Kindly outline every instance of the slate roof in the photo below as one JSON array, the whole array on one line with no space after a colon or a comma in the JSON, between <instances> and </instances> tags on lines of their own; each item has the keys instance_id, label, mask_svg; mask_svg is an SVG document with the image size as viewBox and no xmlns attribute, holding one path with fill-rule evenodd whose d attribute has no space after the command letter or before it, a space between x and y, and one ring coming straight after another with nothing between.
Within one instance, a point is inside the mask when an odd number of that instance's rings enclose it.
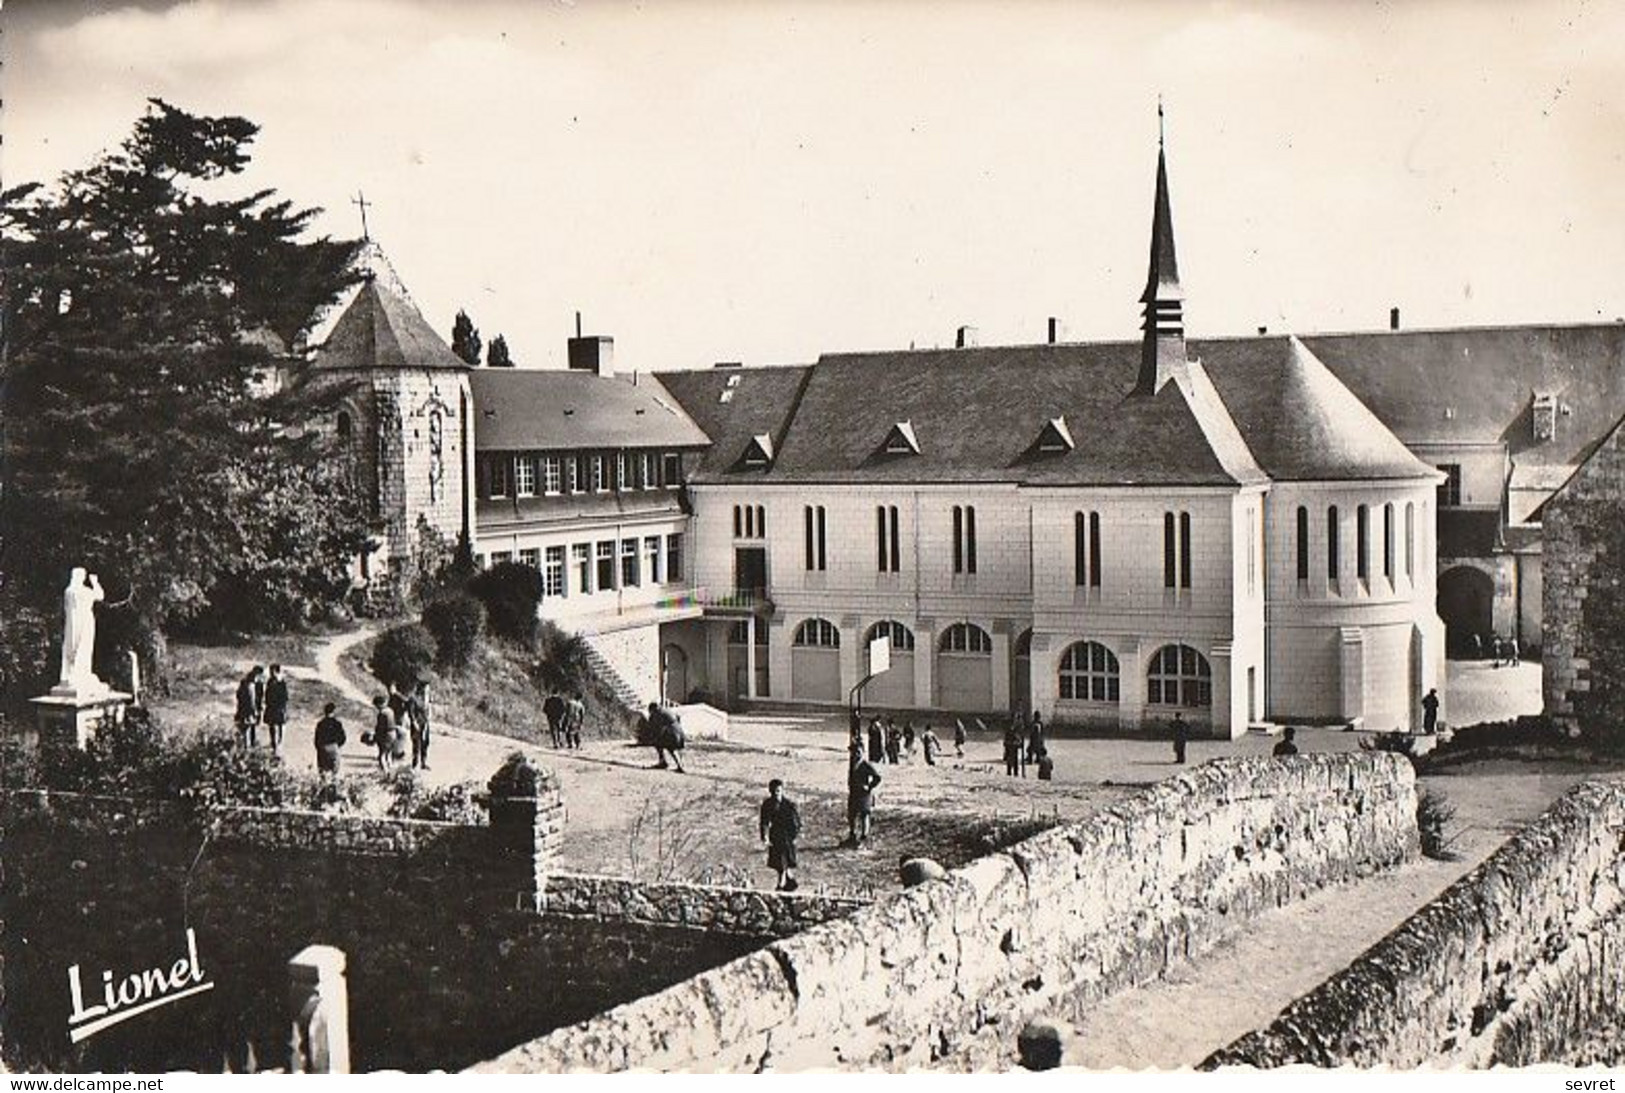
<instances>
[{"instance_id":1,"label":"slate roof","mask_svg":"<svg viewBox=\"0 0 1625 1093\"><path fill-rule=\"evenodd\" d=\"M316 354L311 366L318 369L469 370L469 365L456 356L411 303L374 279L364 282Z\"/></svg>"},{"instance_id":2,"label":"slate roof","mask_svg":"<svg viewBox=\"0 0 1625 1093\"><path fill-rule=\"evenodd\" d=\"M691 448L707 445L710 440L658 381L641 375L636 384L627 379L600 376L586 371L481 368L470 371L470 381L476 409L475 442L476 451L506 451L626 448Z\"/></svg>"},{"instance_id":3,"label":"slate roof","mask_svg":"<svg viewBox=\"0 0 1625 1093\"><path fill-rule=\"evenodd\" d=\"M721 368L663 373L656 377L712 441L696 473L701 477L731 472L761 476L768 472L766 468L744 468L741 462L745 451L754 436L764 433L777 440L783 433L812 369L808 365L748 368ZM724 402L724 392L733 392Z\"/></svg>"}]
</instances>

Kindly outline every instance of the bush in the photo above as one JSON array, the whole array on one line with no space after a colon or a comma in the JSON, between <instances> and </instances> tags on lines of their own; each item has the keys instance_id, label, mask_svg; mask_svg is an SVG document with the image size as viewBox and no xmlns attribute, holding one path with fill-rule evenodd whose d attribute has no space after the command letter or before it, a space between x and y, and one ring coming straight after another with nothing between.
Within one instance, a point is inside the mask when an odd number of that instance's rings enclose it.
<instances>
[{"instance_id":1,"label":"bush","mask_svg":"<svg viewBox=\"0 0 1625 1093\"><path fill-rule=\"evenodd\" d=\"M525 564L507 562L499 564L477 575L469 584L469 591L485 605L488 626L492 633L501 638L527 644L535 638L538 624L537 612L543 597L542 575L536 568Z\"/></svg>"},{"instance_id":2,"label":"bush","mask_svg":"<svg viewBox=\"0 0 1625 1093\"><path fill-rule=\"evenodd\" d=\"M287 803L294 786L278 755L266 749L245 749L238 745L230 733L199 735L182 748L168 769L157 771L156 795L178 799L196 811L207 811L224 806L279 807Z\"/></svg>"},{"instance_id":3,"label":"bush","mask_svg":"<svg viewBox=\"0 0 1625 1093\"><path fill-rule=\"evenodd\" d=\"M476 782L465 781L437 788L422 795L409 814L412 819L469 824L483 824L487 822L487 810L480 799L480 788Z\"/></svg>"},{"instance_id":4,"label":"bush","mask_svg":"<svg viewBox=\"0 0 1625 1093\"><path fill-rule=\"evenodd\" d=\"M1422 852L1426 857L1439 860L1450 860L1452 856L1447 848L1454 839L1447 837L1446 828L1454 819L1456 811L1443 793L1430 789L1426 789L1418 796L1417 821Z\"/></svg>"},{"instance_id":5,"label":"bush","mask_svg":"<svg viewBox=\"0 0 1625 1093\"><path fill-rule=\"evenodd\" d=\"M437 651L435 639L423 625L413 623L394 627L381 634L375 644L368 662L368 667L374 677L386 685L393 684L404 690L415 687L417 683L428 679L430 666L435 662Z\"/></svg>"},{"instance_id":6,"label":"bush","mask_svg":"<svg viewBox=\"0 0 1625 1093\"><path fill-rule=\"evenodd\" d=\"M423 624L432 636L436 645L436 662L441 668L459 669L465 667L471 659L485 625L485 608L477 599L465 593L452 593L430 602L423 612Z\"/></svg>"},{"instance_id":7,"label":"bush","mask_svg":"<svg viewBox=\"0 0 1625 1093\"><path fill-rule=\"evenodd\" d=\"M534 673L535 681L543 692L568 694L587 691L592 672L587 656L587 644L579 635L567 634L551 622L543 621L537 627L535 641L538 657Z\"/></svg>"}]
</instances>

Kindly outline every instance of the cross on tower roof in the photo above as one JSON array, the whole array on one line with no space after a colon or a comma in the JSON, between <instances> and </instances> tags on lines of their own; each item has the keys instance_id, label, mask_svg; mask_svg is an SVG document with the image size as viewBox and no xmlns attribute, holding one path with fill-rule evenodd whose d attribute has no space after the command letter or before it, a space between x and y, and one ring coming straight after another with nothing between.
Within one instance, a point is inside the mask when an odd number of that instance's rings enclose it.
<instances>
[{"instance_id":1,"label":"cross on tower roof","mask_svg":"<svg viewBox=\"0 0 1625 1093\"><path fill-rule=\"evenodd\" d=\"M364 198L364 192L358 190L357 197L352 199L352 203L359 207L362 224L364 241L370 241L370 236L367 225L366 212L367 208L370 203Z\"/></svg>"}]
</instances>

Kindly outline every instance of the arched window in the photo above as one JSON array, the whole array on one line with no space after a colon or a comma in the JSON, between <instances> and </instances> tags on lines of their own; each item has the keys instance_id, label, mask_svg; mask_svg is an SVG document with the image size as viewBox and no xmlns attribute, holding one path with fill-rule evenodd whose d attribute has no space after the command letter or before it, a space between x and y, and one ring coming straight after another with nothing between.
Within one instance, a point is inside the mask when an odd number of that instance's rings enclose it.
<instances>
[{"instance_id":1,"label":"arched window","mask_svg":"<svg viewBox=\"0 0 1625 1093\"><path fill-rule=\"evenodd\" d=\"M1151 659L1147 680L1148 684L1147 700L1149 704L1195 708L1210 707L1212 702L1211 668L1206 658L1195 649L1184 645L1169 645L1158 650Z\"/></svg>"},{"instance_id":2,"label":"arched window","mask_svg":"<svg viewBox=\"0 0 1625 1093\"><path fill-rule=\"evenodd\" d=\"M876 638L883 636L889 637L892 650L899 652L912 652L915 648L915 636L909 628L900 622L893 620L878 622L870 628L865 638L865 647Z\"/></svg>"},{"instance_id":3,"label":"arched window","mask_svg":"<svg viewBox=\"0 0 1625 1093\"><path fill-rule=\"evenodd\" d=\"M1394 507L1391 502L1385 504L1383 512L1384 576L1391 584L1394 580L1395 558L1395 540Z\"/></svg>"},{"instance_id":4,"label":"arched window","mask_svg":"<svg viewBox=\"0 0 1625 1093\"><path fill-rule=\"evenodd\" d=\"M337 413L336 424L337 435L340 440L349 440L353 432L353 424L351 415L347 410L342 410Z\"/></svg>"},{"instance_id":5,"label":"arched window","mask_svg":"<svg viewBox=\"0 0 1625 1093\"><path fill-rule=\"evenodd\" d=\"M1069 647L1062 658L1059 673L1059 697L1064 700L1107 702L1119 702L1120 688L1119 665L1117 657L1108 648L1096 642L1078 642Z\"/></svg>"},{"instance_id":6,"label":"arched window","mask_svg":"<svg viewBox=\"0 0 1625 1093\"><path fill-rule=\"evenodd\" d=\"M1296 531L1297 579L1301 581L1307 581L1309 577L1310 561L1309 526L1309 515L1306 507L1300 505L1297 509Z\"/></svg>"},{"instance_id":7,"label":"arched window","mask_svg":"<svg viewBox=\"0 0 1625 1093\"><path fill-rule=\"evenodd\" d=\"M1356 577L1361 580L1369 580L1369 539L1370 535L1368 507L1364 504L1357 506L1356 515Z\"/></svg>"},{"instance_id":8,"label":"arched window","mask_svg":"<svg viewBox=\"0 0 1625 1093\"><path fill-rule=\"evenodd\" d=\"M1013 645L1013 656L1018 658L1025 657L1030 657L1033 635L1033 631L1029 628L1019 635Z\"/></svg>"},{"instance_id":9,"label":"arched window","mask_svg":"<svg viewBox=\"0 0 1625 1093\"><path fill-rule=\"evenodd\" d=\"M795 631L793 642L796 647L838 648L840 644L839 629L826 619L814 618L803 621Z\"/></svg>"},{"instance_id":10,"label":"arched window","mask_svg":"<svg viewBox=\"0 0 1625 1093\"><path fill-rule=\"evenodd\" d=\"M944 634L940 643L940 651L947 653L962 653L980 655L992 655L992 645L990 636L979 627L969 623L961 623L951 626Z\"/></svg>"},{"instance_id":11,"label":"arched window","mask_svg":"<svg viewBox=\"0 0 1625 1093\"><path fill-rule=\"evenodd\" d=\"M1334 583L1339 579L1340 561L1339 553L1340 543L1340 532L1338 508L1334 505L1328 508L1327 515L1327 565L1328 579Z\"/></svg>"},{"instance_id":12,"label":"arched window","mask_svg":"<svg viewBox=\"0 0 1625 1093\"><path fill-rule=\"evenodd\" d=\"M1414 578L1415 542L1415 507L1413 502L1407 502L1405 509L1405 572L1408 579Z\"/></svg>"}]
</instances>

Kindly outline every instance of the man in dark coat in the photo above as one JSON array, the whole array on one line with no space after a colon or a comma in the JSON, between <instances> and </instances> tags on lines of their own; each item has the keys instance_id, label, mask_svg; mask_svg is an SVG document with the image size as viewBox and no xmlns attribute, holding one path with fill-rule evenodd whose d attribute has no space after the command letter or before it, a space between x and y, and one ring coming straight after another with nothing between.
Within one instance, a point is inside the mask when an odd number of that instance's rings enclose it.
<instances>
[{"instance_id":1,"label":"man in dark coat","mask_svg":"<svg viewBox=\"0 0 1625 1093\"><path fill-rule=\"evenodd\" d=\"M796 842L801 826L798 811L794 803L784 796L782 779L772 779L768 787L768 797L762 802L759 812L759 829L761 840L768 848L768 867L779 874L775 891L793 891L798 886L793 874L797 866Z\"/></svg>"},{"instance_id":2,"label":"man in dark coat","mask_svg":"<svg viewBox=\"0 0 1625 1093\"><path fill-rule=\"evenodd\" d=\"M848 793L849 845L855 848L863 846L868 841L874 800L874 791L881 781L881 776L873 764L863 756L861 750L853 748L851 752Z\"/></svg>"},{"instance_id":3,"label":"man in dark coat","mask_svg":"<svg viewBox=\"0 0 1625 1093\"><path fill-rule=\"evenodd\" d=\"M1186 751L1189 740L1189 727L1185 721L1181 712L1176 712L1172 725L1172 737L1175 763L1182 765L1186 763Z\"/></svg>"},{"instance_id":4,"label":"man in dark coat","mask_svg":"<svg viewBox=\"0 0 1625 1093\"><path fill-rule=\"evenodd\" d=\"M318 772L323 776L334 776L338 773L341 750L347 739L342 723L335 717L336 705L330 701L324 707L323 716L316 724L313 741L317 756Z\"/></svg>"},{"instance_id":5,"label":"man in dark coat","mask_svg":"<svg viewBox=\"0 0 1625 1093\"><path fill-rule=\"evenodd\" d=\"M543 711L548 723L553 749L559 749L564 738L565 720L567 714L568 706L564 698L556 693L550 693L543 705Z\"/></svg>"},{"instance_id":6,"label":"man in dark coat","mask_svg":"<svg viewBox=\"0 0 1625 1093\"><path fill-rule=\"evenodd\" d=\"M1027 741L1027 761L1034 763L1046 753L1045 734L1045 728L1041 713L1034 711Z\"/></svg>"},{"instance_id":7,"label":"man in dark coat","mask_svg":"<svg viewBox=\"0 0 1625 1093\"><path fill-rule=\"evenodd\" d=\"M420 680L407 700L407 713L412 755L412 766L427 771L429 767L427 761L431 735L431 710L427 681Z\"/></svg>"},{"instance_id":8,"label":"man in dark coat","mask_svg":"<svg viewBox=\"0 0 1625 1093\"><path fill-rule=\"evenodd\" d=\"M257 747L257 728L262 716L264 707L264 685L262 681L263 669L256 665L241 679L236 692L236 704L235 721L239 732L240 742L246 747Z\"/></svg>"},{"instance_id":9,"label":"man in dark coat","mask_svg":"<svg viewBox=\"0 0 1625 1093\"><path fill-rule=\"evenodd\" d=\"M868 746L867 757L871 762L878 763L884 760L886 748L885 734L881 719L877 716L871 720L868 729Z\"/></svg>"},{"instance_id":10,"label":"man in dark coat","mask_svg":"<svg viewBox=\"0 0 1625 1093\"><path fill-rule=\"evenodd\" d=\"M1274 757L1288 757L1298 755L1299 750L1295 743L1295 729L1289 725L1283 732L1283 739L1274 746L1272 753Z\"/></svg>"},{"instance_id":11,"label":"man in dark coat","mask_svg":"<svg viewBox=\"0 0 1625 1093\"><path fill-rule=\"evenodd\" d=\"M1003 743L1006 772L1007 776L1022 776L1022 750L1023 746L1021 721L1019 715L1012 720L1005 733Z\"/></svg>"},{"instance_id":12,"label":"man in dark coat","mask_svg":"<svg viewBox=\"0 0 1625 1093\"><path fill-rule=\"evenodd\" d=\"M289 687L280 664L271 664L269 672L269 678L264 687L264 721L269 730L270 744L274 750L279 750L283 739L289 704Z\"/></svg>"},{"instance_id":13,"label":"man in dark coat","mask_svg":"<svg viewBox=\"0 0 1625 1093\"><path fill-rule=\"evenodd\" d=\"M666 756L668 752L678 773L685 773L679 754L686 742L680 723L672 712L658 703L650 702L648 709L647 720L651 742L657 753L657 768L668 769Z\"/></svg>"},{"instance_id":14,"label":"man in dark coat","mask_svg":"<svg viewBox=\"0 0 1625 1093\"><path fill-rule=\"evenodd\" d=\"M1431 688L1421 702L1424 713L1423 730L1425 734L1433 734L1437 732L1438 713L1440 702L1435 688Z\"/></svg>"}]
</instances>

